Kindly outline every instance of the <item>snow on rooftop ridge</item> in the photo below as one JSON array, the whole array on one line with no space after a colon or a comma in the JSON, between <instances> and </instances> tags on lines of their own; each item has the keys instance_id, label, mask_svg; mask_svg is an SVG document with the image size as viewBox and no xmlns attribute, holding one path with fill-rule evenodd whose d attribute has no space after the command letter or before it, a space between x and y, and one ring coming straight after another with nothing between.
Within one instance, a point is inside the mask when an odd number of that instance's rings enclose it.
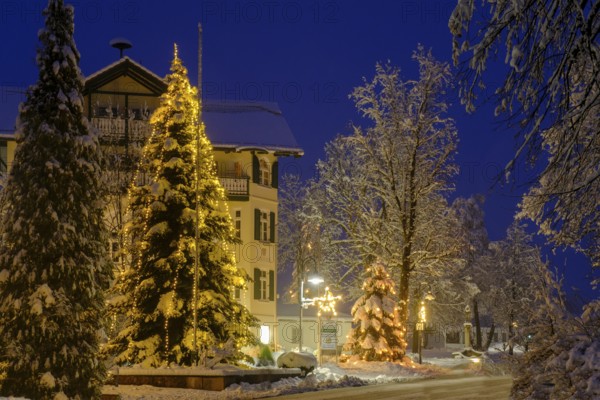
<instances>
[{"instance_id":1,"label":"snow on rooftop ridge","mask_svg":"<svg viewBox=\"0 0 600 400\"><path fill-rule=\"evenodd\" d=\"M8 130L0 130L0 138L3 139L7 139L14 140L15 138L15 136L14 131Z\"/></svg>"},{"instance_id":2,"label":"snow on rooftop ridge","mask_svg":"<svg viewBox=\"0 0 600 400\"><path fill-rule=\"evenodd\" d=\"M220 101L205 100L203 107L203 111L210 112L232 113L253 112L268 112L272 114L281 116L282 113L277 103L271 102L244 101L222 100Z\"/></svg>"},{"instance_id":3,"label":"snow on rooftop ridge","mask_svg":"<svg viewBox=\"0 0 600 400\"><path fill-rule=\"evenodd\" d=\"M136 62L127 56L123 56L123 57L116 61L93 73L85 78L86 81L91 79L107 71L123 62L128 61L134 65L138 67L154 77L159 80L163 81L165 79L160 77L153 72L142 65Z\"/></svg>"}]
</instances>

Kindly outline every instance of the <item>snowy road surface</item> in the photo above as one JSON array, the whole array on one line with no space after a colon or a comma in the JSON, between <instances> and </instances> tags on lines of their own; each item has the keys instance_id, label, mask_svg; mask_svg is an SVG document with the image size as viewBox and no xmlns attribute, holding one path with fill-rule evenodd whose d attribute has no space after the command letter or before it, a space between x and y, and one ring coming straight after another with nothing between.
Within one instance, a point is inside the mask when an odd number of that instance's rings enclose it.
<instances>
[{"instance_id":1,"label":"snowy road surface","mask_svg":"<svg viewBox=\"0 0 600 400\"><path fill-rule=\"evenodd\" d=\"M298 394L279 396L274 399L281 400L304 399L319 400L333 400L337 399L350 400L363 400L367 399L378 400L401 400L405 399L416 400L434 400L438 399L467 400L499 400L508 398L512 381L511 376L495 376L491 377L465 377L454 379L435 379L406 383L395 383L357 387L349 387L316 392L307 392Z\"/></svg>"}]
</instances>

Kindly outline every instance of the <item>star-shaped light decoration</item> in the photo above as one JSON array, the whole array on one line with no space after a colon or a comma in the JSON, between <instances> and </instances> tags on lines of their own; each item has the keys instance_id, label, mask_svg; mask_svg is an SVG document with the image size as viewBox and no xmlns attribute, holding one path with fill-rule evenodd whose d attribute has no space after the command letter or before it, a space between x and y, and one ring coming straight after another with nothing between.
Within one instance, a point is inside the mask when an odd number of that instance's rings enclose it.
<instances>
[{"instance_id":1,"label":"star-shaped light decoration","mask_svg":"<svg viewBox=\"0 0 600 400\"><path fill-rule=\"evenodd\" d=\"M314 299L318 308L318 316L320 316L324 313L330 313L334 316L338 315L335 309L336 302L341 299L341 296L333 296L332 292L329 289L329 287L326 287L324 296L320 297Z\"/></svg>"}]
</instances>

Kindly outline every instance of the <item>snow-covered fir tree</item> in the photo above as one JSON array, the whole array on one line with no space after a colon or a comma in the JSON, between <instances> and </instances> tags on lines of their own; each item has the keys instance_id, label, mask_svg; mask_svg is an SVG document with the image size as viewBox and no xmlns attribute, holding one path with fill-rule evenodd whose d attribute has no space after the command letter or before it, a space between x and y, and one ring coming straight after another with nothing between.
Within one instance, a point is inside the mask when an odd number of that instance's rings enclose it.
<instances>
[{"instance_id":1,"label":"snow-covered fir tree","mask_svg":"<svg viewBox=\"0 0 600 400\"><path fill-rule=\"evenodd\" d=\"M131 187L130 204L132 220L128 233L133 242L130 251L132 266L120 276L114 291L121 294L114 298L113 305L128 317L129 323L107 346L107 352L115 354L117 363L134 363L149 366L158 366L173 362L183 365L191 365L196 357L194 345L194 315L197 321L197 347L200 352L232 342L239 347L252 339L249 329L255 322L247 309L233 298L232 290L246 287L247 275L236 267L234 257L228 246L235 243L234 229L225 202L225 194L216 174L212 145L205 134L203 125L198 125L198 107L197 91L189 83L186 69L179 58L176 50L171 66L171 74L167 76L168 90L161 98L161 104L151 117L153 133L144 149L140 169L152 179L146 184ZM194 285L196 243L198 243L198 284ZM198 240L196 240L196 221L198 221Z\"/></svg>"},{"instance_id":2,"label":"snow-covered fir tree","mask_svg":"<svg viewBox=\"0 0 600 400\"><path fill-rule=\"evenodd\" d=\"M366 361L394 361L402 359L406 345L397 303L397 297L394 280L390 276L382 262L376 262L366 270L367 277L362 287L364 294L355 303L351 311L353 318L353 328L349 333L345 347Z\"/></svg>"},{"instance_id":3,"label":"snow-covered fir tree","mask_svg":"<svg viewBox=\"0 0 600 400\"><path fill-rule=\"evenodd\" d=\"M111 276L110 264L106 260L106 234L104 229L100 163L101 153L96 134L91 130L83 111L83 83L79 65L80 56L73 41L74 23L74 10L59 0L50 0L45 11L45 27L39 31L40 46L37 56L39 75L37 84L29 88L24 104L20 107L16 135L18 143L13 165L5 190L6 207L0 226L0 358L5 362L0 383L2 395L22 396L33 399L88 399L99 398L105 370L98 357L100 322L104 312L104 292L108 287Z\"/></svg>"}]
</instances>

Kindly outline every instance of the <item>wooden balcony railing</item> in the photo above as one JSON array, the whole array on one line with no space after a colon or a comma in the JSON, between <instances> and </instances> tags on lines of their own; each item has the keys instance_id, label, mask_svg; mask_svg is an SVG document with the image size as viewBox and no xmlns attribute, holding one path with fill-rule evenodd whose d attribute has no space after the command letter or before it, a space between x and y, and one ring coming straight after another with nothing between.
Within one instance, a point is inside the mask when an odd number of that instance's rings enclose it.
<instances>
[{"instance_id":1,"label":"wooden balcony railing","mask_svg":"<svg viewBox=\"0 0 600 400\"><path fill-rule=\"evenodd\" d=\"M133 119L127 120L120 118L106 118L96 117L91 119L91 124L100 131L100 140L105 143L125 144L126 138L128 142L143 142L150 136L152 128L147 120L135 120Z\"/></svg>"},{"instance_id":2,"label":"wooden balcony railing","mask_svg":"<svg viewBox=\"0 0 600 400\"><path fill-rule=\"evenodd\" d=\"M249 196L249 177L237 177L219 176L219 180L226 191L228 196L235 196L233 197L242 196Z\"/></svg>"}]
</instances>

